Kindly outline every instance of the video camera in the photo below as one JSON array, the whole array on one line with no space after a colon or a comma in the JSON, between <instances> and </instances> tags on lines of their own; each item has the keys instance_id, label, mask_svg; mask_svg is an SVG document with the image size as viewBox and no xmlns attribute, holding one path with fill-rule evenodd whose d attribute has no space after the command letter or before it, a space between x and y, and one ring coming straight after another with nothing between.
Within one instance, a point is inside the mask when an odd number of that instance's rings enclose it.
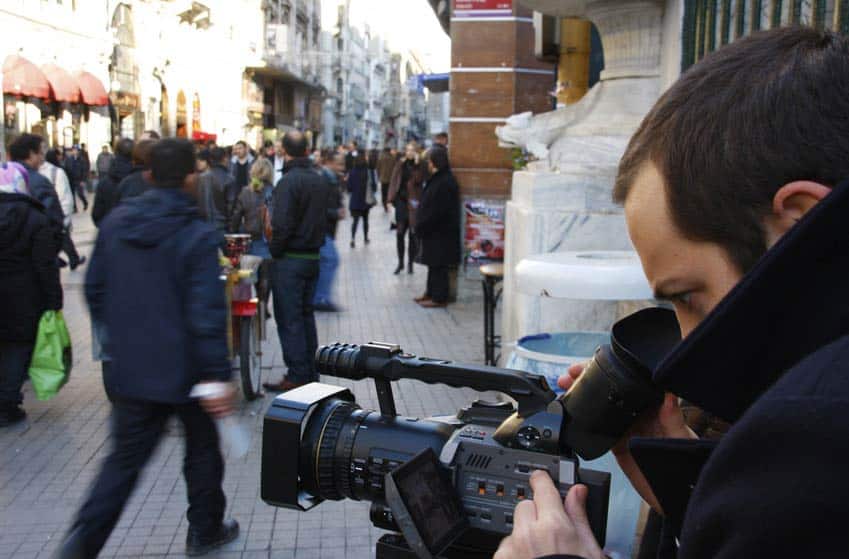
<instances>
[{"instance_id":1,"label":"video camera","mask_svg":"<svg viewBox=\"0 0 849 559\"><path fill-rule=\"evenodd\" d=\"M415 356L404 352L397 345L382 343L328 345L318 349L315 361L320 374L356 380L374 378L380 412L361 409L349 389L315 382L277 396L264 417L261 484L261 498L271 505L307 511L326 499L371 500L371 521L378 527L402 533L382 536L377 547L378 558L491 557L503 536L512 532L514 507L520 500L533 498L528 479L534 470L546 470L563 496L577 482L588 486L587 513L593 531L601 546L605 540L611 474L580 467L579 457L588 460L601 456L615 444L643 411L662 403L663 391L651 383L651 370L681 337L673 312L658 308L640 311L615 324L609 344L600 347L573 388L558 399L543 377L519 371ZM390 381L404 379L504 393L516 403L476 401L453 416L421 418L397 416Z\"/></svg>"}]
</instances>

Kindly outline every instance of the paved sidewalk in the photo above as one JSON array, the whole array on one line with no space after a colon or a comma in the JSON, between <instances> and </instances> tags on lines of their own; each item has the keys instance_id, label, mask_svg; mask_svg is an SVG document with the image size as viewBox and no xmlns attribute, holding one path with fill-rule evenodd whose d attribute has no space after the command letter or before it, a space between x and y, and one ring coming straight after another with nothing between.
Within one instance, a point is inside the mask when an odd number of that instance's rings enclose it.
<instances>
[{"instance_id":1,"label":"paved sidewalk","mask_svg":"<svg viewBox=\"0 0 849 559\"><path fill-rule=\"evenodd\" d=\"M102 387L100 364L91 361L90 324L82 293L84 269L64 273L65 313L73 339L74 367L69 384L51 402L37 402L27 387L24 406L29 416L26 423L0 431L0 558L49 557L59 542L107 451L109 405ZM482 297L479 282L461 279L460 302L446 309L424 310L411 301L423 291L426 269L417 265L413 276L391 274L395 266L394 233L389 232L389 219L379 207L372 211L371 245L363 245L360 231L356 249L349 249L350 220L340 223L337 244L342 258L336 284L336 297L344 312L318 315L319 343L338 341L361 343L373 340L397 342L406 350L422 355L482 363ZM306 514L270 507L259 499L259 484L262 417L272 398L267 396L240 409L242 421L252 429L252 445L247 457L226 460L225 490L229 513L241 523L241 536L215 558L303 558L364 559L372 557L380 531L372 527L368 519L369 502L326 502ZM179 427L174 423L152 458L101 557L182 557L187 526L185 486L181 474L183 451ZM399 413L418 416L452 412L475 397L475 392L402 380L395 389ZM272 319L264 359L264 378L277 380L285 369ZM87 213L74 216L76 245L83 254L90 254L95 232ZM322 380L352 387L362 407L377 408L376 396L371 381L349 382L326 377Z\"/></svg>"}]
</instances>

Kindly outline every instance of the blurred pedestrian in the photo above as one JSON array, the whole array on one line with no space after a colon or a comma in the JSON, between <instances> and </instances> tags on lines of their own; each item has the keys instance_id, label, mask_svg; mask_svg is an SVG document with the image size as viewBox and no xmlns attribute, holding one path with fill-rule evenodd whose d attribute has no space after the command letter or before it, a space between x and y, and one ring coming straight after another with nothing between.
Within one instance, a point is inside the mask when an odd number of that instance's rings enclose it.
<instances>
[{"instance_id":1,"label":"blurred pedestrian","mask_svg":"<svg viewBox=\"0 0 849 559\"><path fill-rule=\"evenodd\" d=\"M90 193L91 191L90 185L91 171L91 160L85 143L80 143L79 150L79 156L82 163L82 189Z\"/></svg>"},{"instance_id":2,"label":"blurred pedestrian","mask_svg":"<svg viewBox=\"0 0 849 559\"><path fill-rule=\"evenodd\" d=\"M197 155L197 165L198 177L197 181L198 203L198 209L202 219L211 224L222 234L226 232L227 222L226 224L227 207L226 194L224 190L224 185L220 181L218 175L212 171L212 157L210 149L202 149Z\"/></svg>"},{"instance_id":3,"label":"blurred pedestrian","mask_svg":"<svg viewBox=\"0 0 849 559\"><path fill-rule=\"evenodd\" d=\"M344 156L336 153L330 149L325 149L322 153L320 171L330 184L333 190L333 205L327 209L327 231L325 241L320 250L319 270L319 276L313 300L315 311L334 312L339 309L333 301L332 290L336 272L339 262L338 252L335 245L335 240L338 221L345 218L344 199L339 180L344 173Z\"/></svg>"},{"instance_id":4,"label":"blurred pedestrian","mask_svg":"<svg viewBox=\"0 0 849 559\"><path fill-rule=\"evenodd\" d=\"M447 132L439 132L434 135L432 140L434 145L438 145L447 148L448 146L448 142L449 138Z\"/></svg>"},{"instance_id":5,"label":"blurred pedestrian","mask_svg":"<svg viewBox=\"0 0 849 559\"><path fill-rule=\"evenodd\" d=\"M283 177L273 192L272 225L273 231L269 248L273 259L272 281L274 313L287 370L286 376L279 383L264 383L267 390L284 391L319 379L313 359L318 345L313 305L313 300L319 273L320 249L325 241L327 226L327 213L335 206L334 195L331 185L313 166L307 152L307 140L301 132L287 132L282 140L286 162Z\"/></svg>"},{"instance_id":6,"label":"blurred pedestrian","mask_svg":"<svg viewBox=\"0 0 849 559\"><path fill-rule=\"evenodd\" d=\"M91 215L94 224L98 227L102 221L120 201L120 192L118 186L124 178L133 171L132 154L134 143L132 139L122 138L115 142L115 156L106 175L100 179L95 197Z\"/></svg>"},{"instance_id":7,"label":"blurred pedestrian","mask_svg":"<svg viewBox=\"0 0 849 559\"><path fill-rule=\"evenodd\" d=\"M407 270L409 274L413 274L413 262L415 254L415 214L419 201L426 171L420 156L418 144L410 141L406 146L404 158L397 163L393 172L389 192L389 199L395 208L396 232L396 246L398 261L394 274L398 274L404 269L405 255L405 236L407 247Z\"/></svg>"},{"instance_id":8,"label":"blurred pedestrian","mask_svg":"<svg viewBox=\"0 0 849 559\"><path fill-rule=\"evenodd\" d=\"M210 156L211 166L210 170L224 195L226 203L224 218L225 229L230 220L232 210L239 192L238 188L228 168L229 159L226 150L220 147L217 147L210 150Z\"/></svg>"},{"instance_id":9,"label":"blurred pedestrian","mask_svg":"<svg viewBox=\"0 0 849 559\"><path fill-rule=\"evenodd\" d=\"M414 300L424 308L446 307L450 296L449 279L449 269L459 264L461 256L460 251L461 241L459 188L450 168L447 149L439 145L434 145L428 152L426 157L430 178L426 181L421 197L421 202L416 213L416 237L419 250L417 261L428 267L427 285L425 293Z\"/></svg>"},{"instance_id":10,"label":"blurred pedestrian","mask_svg":"<svg viewBox=\"0 0 849 559\"><path fill-rule=\"evenodd\" d=\"M64 216L61 249L68 257L68 263L72 271L86 261L86 257L79 255L72 238L71 233L72 228L73 196L68 179L59 162L57 150L49 149L46 153L44 161L38 171L49 180L55 189L61 205Z\"/></svg>"},{"instance_id":11,"label":"blurred pedestrian","mask_svg":"<svg viewBox=\"0 0 849 559\"><path fill-rule=\"evenodd\" d=\"M20 406L23 400L21 386L26 378L41 316L47 310L61 310L63 301L56 258L60 239L42 204L32 196L28 183L28 170L18 163L11 162L0 165L0 279L0 304L3 308L0 318L0 428L22 421L27 416Z\"/></svg>"},{"instance_id":12,"label":"blurred pedestrian","mask_svg":"<svg viewBox=\"0 0 849 559\"><path fill-rule=\"evenodd\" d=\"M352 168L353 169L356 159L359 155L358 142L356 141L351 141L348 148L345 160L345 167L346 173L350 172Z\"/></svg>"},{"instance_id":13,"label":"blurred pedestrian","mask_svg":"<svg viewBox=\"0 0 849 559\"><path fill-rule=\"evenodd\" d=\"M274 171L273 182L274 187L276 187L282 177L285 164L285 160L282 142L283 141L278 139L274 143L274 156L272 162Z\"/></svg>"},{"instance_id":14,"label":"blurred pedestrian","mask_svg":"<svg viewBox=\"0 0 849 559\"><path fill-rule=\"evenodd\" d=\"M234 520L224 520L226 501L222 488L224 465L214 419L232 413L233 389L223 398L195 400L188 396L193 385L206 382L230 382L231 372L227 355L226 302L219 280L218 250L221 236L198 216L195 197L195 156L191 142L167 138L156 143L152 153L152 177L156 187L116 208L103 222L86 277L85 292L92 316L105 323L112 363L105 381L112 400L111 449L57 556L62 559L97 556L115 526L143 468L154 451L170 416L179 416L186 435L184 469L189 499L186 553L191 556L206 553L238 537L239 526Z\"/></svg>"},{"instance_id":15,"label":"blurred pedestrian","mask_svg":"<svg viewBox=\"0 0 849 559\"><path fill-rule=\"evenodd\" d=\"M133 165L132 172L121 181L118 186L118 204L122 203L127 199L142 195L153 187L150 171L152 152L153 148L158 140L152 139L139 140L132 149L132 161Z\"/></svg>"},{"instance_id":16,"label":"blurred pedestrian","mask_svg":"<svg viewBox=\"0 0 849 559\"><path fill-rule=\"evenodd\" d=\"M348 173L347 184L347 189L350 195L349 200L349 209L353 218L351 229L350 247L355 249L355 239L359 221L363 222L364 243L369 245L369 212L374 203L374 186L370 180L371 174L364 152L359 152L352 168Z\"/></svg>"},{"instance_id":17,"label":"blurred pedestrian","mask_svg":"<svg viewBox=\"0 0 849 559\"><path fill-rule=\"evenodd\" d=\"M273 141L268 140L263 141L263 148L262 152L264 157L270 161L273 161L275 154L275 150Z\"/></svg>"},{"instance_id":18,"label":"blurred pedestrian","mask_svg":"<svg viewBox=\"0 0 849 559\"><path fill-rule=\"evenodd\" d=\"M250 170L250 184L244 187L237 198L231 217L229 229L230 233L245 233L251 235L251 245L248 253L266 259L271 258L264 235L264 208L271 206L273 169L270 162L263 158L255 161Z\"/></svg>"},{"instance_id":19,"label":"blurred pedestrian","mask_svg":"<svg viewBox=\"0 0 849 559\"><path fill-rule=\"evenodd\" d=\"M74 145L66 155L64 163L64 169L70 182L71 190L75 197L74 202L74 214L77 210L76 197L79 197L82 202L84 207L85 212L88 208L88 202L85 193L84 183L87 166L83 161L80 155L79 147Z\"/></svg>"},{"instance_id":20,"label":"blurred pedestrian","mask_svg":"<svg viewBox=\"0 0 849 559\"><path fill-rule=\"evenodd\" d=\"M389 211L388 193L393 171L396 164L396 158L393 156L392 151L389 147L385 147L380 154L377 163L377 173L378 179L381 189L381 202L385 212Z\"/></svg>"},{"instance_id":21,"label":"blurred pedestrian","mask_svg":"<svg viewBox=\"0 0 849 559\"><path fill-rule=\"evenodd\" d=\"M254 156L248 152L248 148L246 142L240 140L235 143L233 147L233 155L230 162L229 170L230 174L233 179L236 190L235 195L230 203L235 205L235 199L241 192L244 187L248 186L250 179L250 169L254 161Z\"/></svg>"},{"instance_id":22,"label":"blurred pedestrian","mask_svg":"<svg viewBox=\"0 0 849 559\"><path fill-rule=\"evenodd\" d=\"M46 145L41 136L30 134L23 134L9 144L9 158L13 161L21 164L26 170L28 179L28 187L30 195L41 203L53 229L56 236L60 241L56 248L56 255L60 250L65 218L57 192L53 184L44 176L37 171L43 163L46 150Z\"/></svg>"},{"instance_id":23,"label":"blurred pedestrian","mask_svg":"<svg viewBox=\"0 0 849 559\"><path fill-rule=\"evenodd\" d=\"M114 156L111 152L108 144L103 144L101 153L98 154L95 164L98 181L106 176L112 163Z\"/></svg>"}]
</instances>

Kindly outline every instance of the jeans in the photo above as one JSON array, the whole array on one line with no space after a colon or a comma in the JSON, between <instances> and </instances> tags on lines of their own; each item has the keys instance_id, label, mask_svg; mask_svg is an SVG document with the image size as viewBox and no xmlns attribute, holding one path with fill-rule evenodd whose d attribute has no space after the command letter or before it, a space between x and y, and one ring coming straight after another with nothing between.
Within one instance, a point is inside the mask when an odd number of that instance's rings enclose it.
<instances>
[{"instance_id":1,"label":"jeans","mask_svg":"<svg viewBox=\"0 0 849 559\"><path fill-rule=\"evenodd\" d=\"M34 346L34 342L5 342L0 342L0 407L15 407L22 403L22 398L21 388L28 375L28 369Z\"/></svg>"},{"instance_id":2,"label":"jeans","mask_svg":"<svg viewBox=\"0 0 849 559\"><path fill-rule=\"evenodd\" d=\"M415 258L416 240L412 229L408 220L397 220L396 239L396 247L398 258L398 268L404 268L405 248L405 236L407 236L408 253L408 265L411 270Z\"/></svg>"},{"instance_id":3,"label":"jeans","mask_svg":"<svg viewBox=\"0 0 849 559\"><path fill-rule=\"evenodd\" d=\"M331 298L333 283L339 263L339 257L335 245L334 239L328 235L323 246L321 247L319 265L320 271L313 301L313 305L328 305L332 304Z\"/></svg>"},{"instance_id":4,"label":"jeans","mask_svg":"<svg viewBox=\"0 0 849 559\"><path fill-rule=\"evenodd\" d=\"M186 481L189 505L187 515L190 529L209 536L221 527L227 502L222 489L224 466L216 427L212 419L197 402L175 405L119 398L114 401L111 419L111 434L112 450L105 460L84 504L78 513L65 545L65 556L77 556L94 557L100 551L118 521L122 511L134 488L142 468L153 453L161 437L167 420L172 414L176 414L184 425L186 439L183 472ZM71 548L80 555L71 555Z\"/></svg>"},{"instance_id":5,"label":"jeans","mask_svg":"<svg viewBox=\"0 0 849 559\"><path fill-rule=\"evenodd\" d=\"M428 266L427 284L426 293L434 303L448 303L450 288L449 279L449 270L447 266Z\"/></svg>"},{"instance_id":6,"label":"jeans","mask_svg":"<svg viewBox=\"0 0 849 559\"><path fill-rule=\"evenodd\" d=\"M272 280L274 315L287 369L286 379L294 383L306 383L318 380L314 359L318 344L313 302L319 274L319 260L307 259L286 256L281 259L275 259L273 263Z\"/></svg>"}]
</instances>

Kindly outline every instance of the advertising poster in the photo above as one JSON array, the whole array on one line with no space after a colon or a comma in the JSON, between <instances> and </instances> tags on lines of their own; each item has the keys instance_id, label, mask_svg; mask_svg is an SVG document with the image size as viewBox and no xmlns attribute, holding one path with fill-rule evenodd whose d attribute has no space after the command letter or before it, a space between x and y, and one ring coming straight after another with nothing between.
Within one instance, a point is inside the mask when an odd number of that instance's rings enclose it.
<instances>
[{"instance_id":1,"label":"advertising poster","mask_svg":"<svg viewBox=\"0 0 849 559\"><path fill-rule=\"evenodd\" d=\"M465 232L464 241L466 265L477 266L494 261L501 262L504 257L505 233L505 201L474 199L468 199L464 201L465 219Z\"/></svg>"},{"instance_id":2,"label":"advertising poster","mask_svg":"<svg viewBox=\"0 0 849 559\"><path fill-rule=\"evenodd\" d=\"M512 16L512 0L454 0L454 8L452 12L452 17L485 17L508 16Z\"/></svg>"}]
</instances>

